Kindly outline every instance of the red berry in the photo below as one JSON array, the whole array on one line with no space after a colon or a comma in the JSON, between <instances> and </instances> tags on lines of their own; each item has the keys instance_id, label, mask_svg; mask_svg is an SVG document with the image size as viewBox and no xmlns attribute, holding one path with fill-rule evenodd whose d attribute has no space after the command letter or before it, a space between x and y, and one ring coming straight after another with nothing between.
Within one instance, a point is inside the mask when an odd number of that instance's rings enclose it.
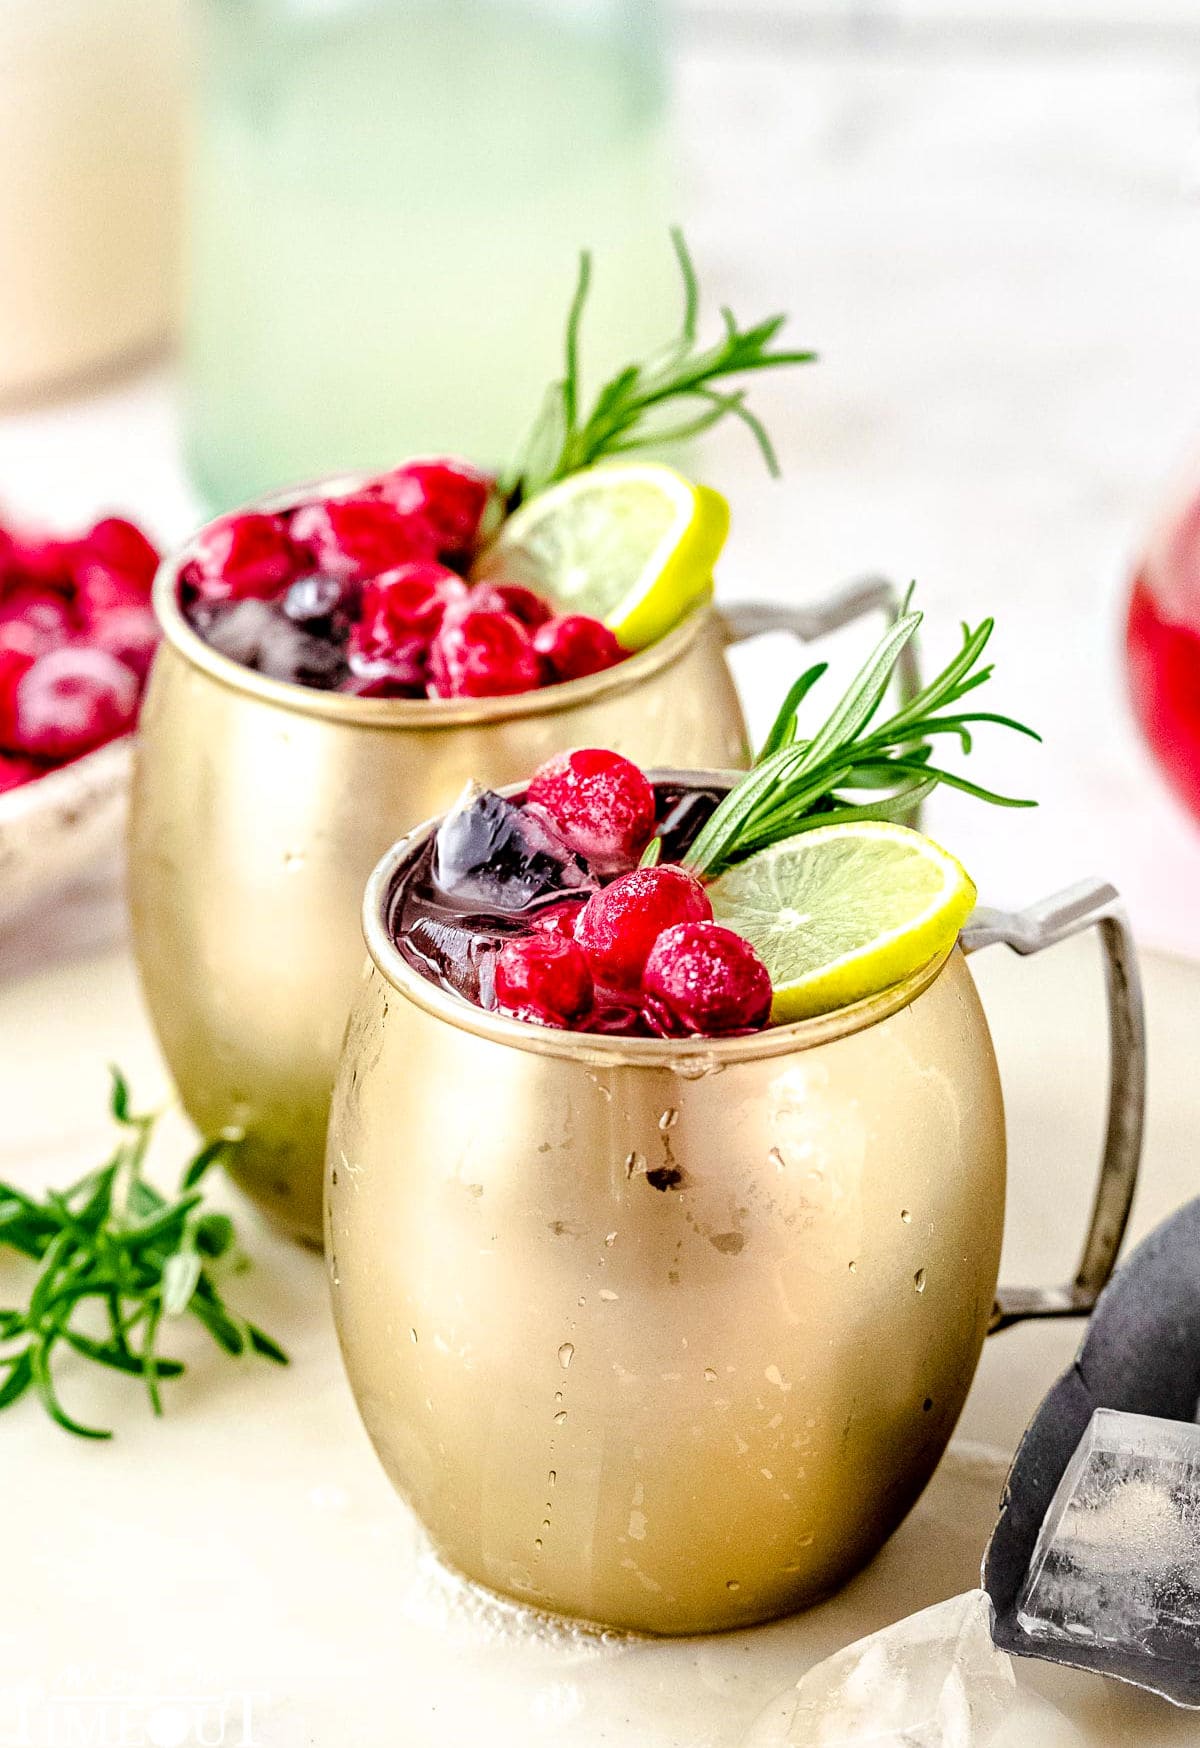
<instances>
[{"instance_id":1,"label":"red berry","mask_svg":"<svg viewBox=\"0 0 1200 1748\"><path fill-rule=\"evenodd\" d=\"M592 977L584 954L576 943L557 935L543 932L507 941L496 961L495 984L497 1003L502 1010L526 1021L564 1028L583 1019L591 1010L593 995Z\"/></svg>"},{"instance_id":2,"label":"red berry","mask_svg":"<svg viewBox=\"0 0 1200 1748\"><path fill-rule=\"evenodd\" d=\"M15 686L12 748L45 759L68 759L99 745L130 729L136 718L140 688L135 674L114 656L95 648L79 646L53 650L30 665Z\"/></svg>"},{"instance_id":3,"label":"red berry","mask_svg":"<svg viewBox=\"0 0 1200 1748\"><path fill-rule=\"evenodd\" d=\"M460 617L456 614L449 616L430 646L430 695L439 698L496 696L524 693L539 687L542 675L541 662L524 628L510 614L493 611L468 611Z\"/></svg>"},{"instance_id":4,"label":"red berry","mask_svg":"<svg viewBox=\"0 0 1200 1748\"><path fill-rule=\"evenodd\" d=\"M577 925L576 938L586 952L595 980L616 989L634 990L640 987L644 968L659 934L676 924L712 920L711 904L700 880L679 865L664 864L623 874L589 899Z\"/></svg>"},{"instance_id":5,"label":"red berry","mask_svg":"<svg viewBox=\"0 0 1200 1748\"><path fill-rule=\"evenodd\" d=\"M348 652L349 677L339 689L360 696L393 697L399 696L424 697L426 693L429 644L423 635L415 633L395 641L387 651L373 654L358 647L352 639Z\"/></svg>"},{"instance_id":6,"label":"red berry","mask_svg":"<svg viewBox=\"0 0 1200 1748\"><path fill-rule=\"evenodd\" d=\"M88 625L87 644L113 656L133 671L140 681L144 682L160 639L160 630L155 614L144 602L140 604L129 604L115 607L101 615Z\"/></svg>"},{"instance_id":7,"label":"red berry","mask_svg":"<svg viewBox=\"0 0 1200 1748\"><path fill-rule=\"evenodd\" d=\"M660 935L646 963L643 984L646 1011L657 1028L668 1035L720 1036L760 1030L768 1021L773 991L768 970L749 941L715 922L694 922L671 926Z\"/></svg>"},{"instance_id":8,"label":"red berry","mask_svg":"<svg viewBox=\"0 0 1200 1748\"><path fill-rule=\"evenodd\" d=\"M352 631L351 648L368 658L384 655L416 635L429 641L436 634L451 603L467 599L467 586L455 573L432 561L405 563L368 582L363 589L360 619Z\"/></svg>"},{"instance_id":9,"label":"red berry","mask_svg":"<svg viewBox=\"0 0 1200 1748\"><path fill-rule=\"evenodd\" d=\"M473 553L479 529L494 483L491 478L461 461L448 458L411 462L381 477L372 488L406 515L417 515L432 532L437 552L463 558Z\"/></svg>"},{"instance_id":10,"label":"red berry","mask_svg":"<svg viewBox=\"0 0 1200 1748\"><path fill-rule=\"evenodd\" d=\"M500 582L476 585L472 593L472 603L481 608L506 611L516 618L528 629L535 631L552 617L553 609L544 599L532 590L520 584Z\"/></svg>"},{"instance_id":11,"label":"red berry","mask_svg":"<svg viewBox=\"0 0 1200 1748\"><path fill-rule=\"evenodd\" d=\"M531 920L531 927L536 931L558 936L565 939L574 940L577 923L586 901L580 898L556 901L538 910Z\"/></svg>"},{"instance_id":12,"label":"red berry","mask_svg":"<svg viewBox=\"0 0 1200 1748\"><path fill-rule=\"evenodd\" d=\"M136 525L124 518L110 517L99 520L78 544L75 572L77 582L83 583L91 566L101 567L109 576L122 579L145 596L150 593L160 558L158 550Z\"/></svg>"},{"instance_id":13,"label":"red berry","mask_svg":"<svg viewBox=\"0 0 1200 1748\"><path fill-rule=\"evenodd\" d=\"M58 593L22 584L10 591L0 602L0 646L19 649L32 656L37 656L68 642L76 635L78 628L69 606Z\"/></svg>"},{"instance_id":14,"label":"red berry","mask_svg":"<svg viewBox=\"0 0 1200 1748\"><path fill-rule=\"evenodd\" d=\"M433 534L420 516L403 512L385 498L364 493L349 497L318 502L295 511L290 530L293 541L306 552L312 567L336 577L359 581L378 576L410 561L434 559L437 548Z\"/></svg>"},{"instance_id":15,"label":"red berry","mask_svg":"<svg viewBox=\"0 0 1200 1748\"><path fill-rule=\"evenodd\" d=\"M250 598L271 599L281 593L303 568L283 517L251 511L226 517L211 524L197 536L195 556L188 562L182 573L184 584L193 587L202 600L212 603Z\"/></svg>"},{"instance_id":16,"label":"red berry","mask_svg":"<svg viewBox=\"0 0 1200 1748\"><path fill-rule=\"evenodd\" d=\"M580 749L558 755L540 767L529 784L528 799L549 813L567 844L604 873L634 864L653 833L657 807L654 788L636 765L616 752L599 749Z\"/></svg>"},{"instance_id":17,"label":"red berry","mask_svg":"<svg viewBox=\"0 0 1200 1748\"><path fill-rule=\"evenodd\" d=\"M18 533L10 530L6 542L5 569L11 581L24 583L35 589L71 593L77 547L75 541L33 532Z\"/></svg>"},{"instance_id":18,"label":"red berry","mask_svg":"<svg viewBox=\"0 0 1200 1748\"><path fill-rule=\"evenodd\" d=\"M45 767L25 758L0 753L0 795L20 787L42 775Z\"/></svg>"},{"instance_id":19,"label":"red berry","mask_svg":"<svg viewBox=\"0 0 1200 1748\"><path fill-rule=\"evenodd\" d=\"M535 632L534 646L543 657L554 679L560 682L581 678L607 669L623 660L627 653L604 623L585 615L569 614L549 619Z\"/></svg>"},{"instance_id":20,"label":"red berry","mask_svg":"<svg viewBox=\"0 0 1200 1748\"><path fill-rule=\"evenodd\" d=\"M0 645L0 746L12 746L16 722L16 693L19 682L33 665L35 653L28 651Z\"/></svg>"}]
</instances>

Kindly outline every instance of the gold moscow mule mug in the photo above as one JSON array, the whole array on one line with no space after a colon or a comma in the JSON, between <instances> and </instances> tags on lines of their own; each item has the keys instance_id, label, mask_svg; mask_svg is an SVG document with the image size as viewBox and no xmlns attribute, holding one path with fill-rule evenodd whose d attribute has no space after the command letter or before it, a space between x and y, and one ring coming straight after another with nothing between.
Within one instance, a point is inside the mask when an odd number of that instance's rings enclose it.
<instances>
[{"instance_id":1,"label":"gold moscow mule mug","mask_svg":"<svg viewBox=\"0 0 1200 1748\"><path fill-rule=\"evenodd\" d=\"M1092 882L1013 917L979 910L950 954L874 998L823 1017L728 1040L658 1041L545 1030L473 1007L422 978L396 951L388 926L398 885L434 826L426 826L385 855L367 887L363 922L370 957L349 1027L332 1110L327 1157L327 1256L342 1353L363 1421L389 1475L452 1568L530 1605L613 1627L676 1635L744 1626L813 1604L873 1556L917 1499L950 1440L988 1331L1027 1318L1088 1312L1115 1264L1138 1172L1144 1097L1143 1021L1136 960L1115 891ZM993 1046L966 956L994 940L1027 954L1095 925L1107 957L1112 1072L1107 1142L1089 1234L1076 1280L1062 1290L996 1290L1005 1202L1005 1125ZM717 782L710 773L657 773L658 781Z\"/></svg>"},{"instance_id":2,"label":"gold moscow mule mug","mask_svg":"<svg viewBox=\"0 0 1200 1748\"><path fill-rule=\"evenodd\" d=\"M522 778L554 752L579 743L613 746L640 763L713 763L729 769L747 763L746 730L724 649L764 630L788 630L807 642L870 612L895 613L897 594L886 580L866 578L809 607L745 604L726 613L704 605L659 642L598 675L515 697L434 701L359 698L276 681L227 659L192 630L178 607L178 574L195 549L189 544L164 564L155 583L155 606L164 634L144 704L136 757L130 827L129 887L135 954L152 1021L184 1106L202 1133L243 1132L231 1169L243 1189L283 1227L317 1245L321 1236L321 1177L330 1092L362 956L360 916L363 885L378 858L400 832L448 805L471 777L496 786ZM251 507L283 511L313 495L350 492L363 481L348 477L274 497Z\"/></svg>"}]
</instances>

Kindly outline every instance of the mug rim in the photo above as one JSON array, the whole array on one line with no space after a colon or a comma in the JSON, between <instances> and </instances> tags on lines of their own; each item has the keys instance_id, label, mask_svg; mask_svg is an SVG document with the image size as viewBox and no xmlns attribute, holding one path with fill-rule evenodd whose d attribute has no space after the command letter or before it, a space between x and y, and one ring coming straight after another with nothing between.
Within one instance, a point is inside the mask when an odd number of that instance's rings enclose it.
<instances>
[{"instance_id":1,"label":"mug rim","mask_svg":"<svg viewBox=\"0 0 1200 1748\"><path fill-rule=\"evenodd\" d=\"M538 1055L564 1058L591 1065L654 1068L694 1069L698 1074L729 1065L808 1050L869 1028L905 1008L934 983L957 948L957 942L889 988L828 1013L735 1037L664 1039L577 1032L539 1026L480 1007L430 981L407 962L392 939L387 917L396 878L404 863L426 844L445 817L443 813L421 823L390 847L373 869L365 888L362 910L362 930L370 961L396 992L443 1023L495 1043ZM740 772L652 767L644 773L653 784L684 782L729 787ZM506 797L525 792L527 781L497 788Z\"/></svg>"},{"instance_id":2,"label":"mug rim","mask_svg":"<svg viewBox=\"0 0 1200 1748\"><path fill-rule=\"evenodd\" d=\"M705 621L716 612L710 594L660 639L599 673L525 693L483 698L424 699L359 697L270 678L219 652L188 624L179 601L179 576L206 528L227 515L280 512L304 505L315 491L333 495L352 493L377 476L360 473L329 476L252 500L205 523L163 560L153 581L152 604L163 635L179 655L225 687L294 713L380 729L398 728L436 731L457 726L474 726L566 711L633 687L676 662L694 643Z\"/></svg>"}]
</instances>

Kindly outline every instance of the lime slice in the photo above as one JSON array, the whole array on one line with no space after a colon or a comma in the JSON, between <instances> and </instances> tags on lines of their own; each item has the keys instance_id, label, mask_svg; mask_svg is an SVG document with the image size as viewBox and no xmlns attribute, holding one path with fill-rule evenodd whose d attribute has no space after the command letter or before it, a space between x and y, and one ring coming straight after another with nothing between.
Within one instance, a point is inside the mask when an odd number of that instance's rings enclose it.
<instances>
[{"instance_id":1,"label":"lime slice","mask_svg":"<svg viewBox=\"0 0 1200 1748\"><path fill-rule=\"evenodd\" d=\"M625 648L640 649L662 637L711 591L713 567L728 534L729 506L717 492L694 484L671 468L655 463L607 463L575 473L524 503L507 521L474 569L478 577L500 577L526 585L551 598L566 611L585 613L604 621Z\"/></svg>"},{"instance_id":2,"label":"lime slice","mask_svg":"<svg viewBox=\"0 0 1200 1748\"><path fill-rule=\"evenodd\" d=\"M975 902L975 886L959 863L930 839L905 827L889 823L861 821L813 829L756 854L731 868L708 888L716 918L752 942L767 966L774 986L772 1021L782 1023L829 1012L884 990L950 949Z\"/></svg>"}]
</instances>

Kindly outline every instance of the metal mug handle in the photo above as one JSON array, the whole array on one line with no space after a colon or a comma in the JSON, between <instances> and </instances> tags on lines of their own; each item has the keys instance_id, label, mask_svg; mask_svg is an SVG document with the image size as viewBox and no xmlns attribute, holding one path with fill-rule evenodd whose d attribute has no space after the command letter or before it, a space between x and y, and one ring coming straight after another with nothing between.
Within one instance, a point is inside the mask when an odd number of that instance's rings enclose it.
<instances>
[{"instance_id":1,"label":"metal mug handle","mask_svg":"<svg viewBox=\"0 0 1200 1748\"><path fill-rule=\"evenodd\" d=\"M1099 928L1104 957L1109 1031L1109 1095L1106 1134L1089 1228L1074 1281L1064 1287L999 1287L989 1333L1031 1319L1089 1314L1113 1272L1128 1222L1137 1181L1143 1137L1146 1081L1145 1023L1141 982L1132 935L1120 896L1109 883L1087 880L1015 914L978 907L962 932L959 943L966 955L999 942L1025 957L1093 927Z\"/></svg>"},{"instance_id":2,"label":"metal mug handle","mask_svg":"<svg viewBox=\"0 0 1200 1748\"><path fill-rule=\"evenodd\" d=\"M868 576L851 581L817 602L796 605L757 601L734 603L721 609L728 643L735 645L767 632L785 631L803 642L813 642L868 614L882 612L888 625L898 617L903 595L889 579L879 576ZM896 671L901 699L906 703L920 691L920 671L915 638L902 651Z\"/></svg>"}]
</instances>

